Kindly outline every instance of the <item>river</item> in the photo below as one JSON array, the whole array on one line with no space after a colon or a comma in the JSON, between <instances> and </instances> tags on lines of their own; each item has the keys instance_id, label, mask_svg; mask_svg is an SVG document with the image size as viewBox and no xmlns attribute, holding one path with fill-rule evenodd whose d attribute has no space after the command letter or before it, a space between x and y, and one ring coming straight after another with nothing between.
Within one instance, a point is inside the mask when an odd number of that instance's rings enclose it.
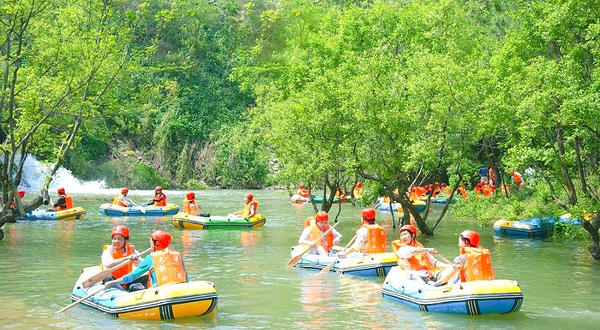
<instances>
[{"instance_id":1,"label":"river","mask_svg":"<svg viewBox=\"0 0 600 330\"><path fill-rule=\"evenodd\" d=\"M203 328L232 329L391 329L395 328L412 329L594 329L600 323L600 305L596 303L600 293L600 264L592 259L586 248L586 244L555 242L548 239L511 239L494 236L492 227L480 228L476 222L453 219L451 214L442 221L434 237L419 237L424 246L436 248L440 254L450 259L458 254L457 234L466 229L474 229L482 235L481 245L490 249L496 278L518 280L525 297L521 310L514 314L471 317L421 312L381 296L382 277L366 278L332 273L321 276L313 276L316 272L303 269L285 269L284 265L290 258L290 248L296 243L306 217L315 214L310 205L293 205L284 191L252 191L260 203L259 211L267 217L266 227L246 230L181 230L173 228L168 217L107 217L98 213L98 205L112 201L112 194L74 194L75 204L88 210L85 219L72 221L22 221L4 226L5 238L0 244L0 327L8 329L115 329L157 328L164 329ZM132 241L140 251L148 247L148 236L155 230L160 229L173 234L172 248L182 253L191 280L207 280L215 283L218 295L218 308L209 315L168 321L142 321L112 318L101 312L82 306L77 306L61 314L54 313L70 303L70 292L82 269L99 263L103 244L110 244L110 231L117 223L130 227ZM202 205L201 212L223 215L242 208L244 190L207 190L197 192L197 199ZM337 229L345 236L340 245L345 245L360 225L360 207L343 204ZM378 213L378 221L388 228L388 241L398 238L389 215ZM185 191L166 191L170 203L181 205ZM152 191L133 191L128 197L139 202L147 200ZM330 218L338 211L335 205Z\"/></svg>"}]
</instances>

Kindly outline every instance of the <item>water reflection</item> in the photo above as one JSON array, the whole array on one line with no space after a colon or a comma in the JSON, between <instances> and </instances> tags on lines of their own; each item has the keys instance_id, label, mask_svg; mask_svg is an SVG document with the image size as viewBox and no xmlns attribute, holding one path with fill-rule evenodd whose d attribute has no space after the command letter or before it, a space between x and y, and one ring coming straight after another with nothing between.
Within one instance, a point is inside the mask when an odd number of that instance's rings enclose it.
<instances>
[{"instance_id":1,"label":"water reflection","mask_svg":"<svg viewBox=\"0 0 600 330\"><path fill-rule=\"evenodd\" d=\"M312 276L316 273L304 277L300 283L300 299L301 307L304 312L305 317L295 323L305 329L320 329L327 328L331 325L333 321L330 314L336 312L333 305L330 302L333 296L335 283L330 276L322 277Z\"/></svg>"}]
</instances>

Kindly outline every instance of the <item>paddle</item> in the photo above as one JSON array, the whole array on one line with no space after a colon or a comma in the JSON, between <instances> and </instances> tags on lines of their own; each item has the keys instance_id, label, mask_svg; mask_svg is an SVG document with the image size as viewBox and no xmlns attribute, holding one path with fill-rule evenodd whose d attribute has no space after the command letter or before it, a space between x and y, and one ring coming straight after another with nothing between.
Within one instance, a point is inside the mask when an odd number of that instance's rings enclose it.
<instances>
[{"instance_id":1,"label":"paddle","mask_svg":"<svg viewBox=\"0 0 600 330\"><path fill-rule=\"evenodd\" d=\"M454 263L449 261L449 260L442 256L438 253L437 252L435 253L431 253L436 256L443 262L449 265L453 265Z\"/></svg>"},{"instance_id":2,"label":"paddle","mask_svg":"<svg viewBox=\"0 0 600 330\"><path fill-rule=\"evenodd\" d=\"M329 272L338 259L340 258L339 253L343 252L356 240L357 236L357 234L354 235L354 236L342 250L337 254L335 259L327 266L320 271L319 273L315 274L315 276L318 276Z\"/></svg>"},{"instance_id":3,"label":"paddle","mask_svg":"<svg viewBox=\"0 0 600 330\"><path fill-rule=\"evenodd\" d=\"M312 247L316 246L317 243L330 232L333 228L339 224L339 222L332 226L323 234L311 245L306 248L306 250L293 258L285 265L286 268L294 266Z\"/></svg>"},{"instance_id":4,"label":"paddle","mask_svg":"<svg viewBox=\"0 0 600 330\"><path fill-rule=\"evenodd\" d=\"M131 262L131 260L127 260L110 268L102 271L98 274L94 275L82 283L82 288L87 288L93 285L98 282L102 281L114 271L122 267ZM148 249L140 253L138 256L140 256L147 253L151 251L152 248L148 248Z\"/></svg>"},{"instance_id":5,"label":"paddle","mask_svg":"<svg viewBox=\"0 0 600 330\"><path fill-rule=\"evenodd\" d=\"M105 289L104 287L99 290L88 295L82 298L81 298L67 306L56 312L57 313L61 313L84 301L97 294L105 290L106 288Z\"/></svg>"}]
</instances>

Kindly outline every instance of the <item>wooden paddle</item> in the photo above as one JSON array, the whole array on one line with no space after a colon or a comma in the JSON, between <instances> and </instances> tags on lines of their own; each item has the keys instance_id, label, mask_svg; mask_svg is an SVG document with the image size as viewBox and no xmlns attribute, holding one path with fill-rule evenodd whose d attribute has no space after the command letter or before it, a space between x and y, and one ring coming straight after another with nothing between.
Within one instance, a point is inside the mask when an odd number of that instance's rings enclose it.
<instances>
[{"instance_id":1,"label":"wooden paddle","mask_svg":"<svg viewBox=\"0 0 600 330\"><path fill-rule=\"evenodd\" d=\"M104 287L99 290L88 295L82 298L81 298L67 306L56 312L57 313L61 313L84 301L97 294L105 290L106 288L105 289Z\"/></svg>"},{"instance_id":2,"label":"wooden paddle","mask_svg":"<svg viewBox=\"0 0 600 330\"><path fill-rule=\"evenodd\" d=\"M114 271L122 267L131 262L131 260L127 260L110 268L102 271L98 274L94 275L82 283L82 288L87 288L103 280L108 276ZM148 249L140 253L138 256L140 256L147 253L151 251L152 248L148 248Z\"/></svg>"},{"instance_id":3,"label":"wooden paddle","mask_svg":"<svg viewBox=\"0 0 600 330\"><path fill-rule=\"evenodd\" d=\"M343 252L356 240L357 236L357 234L354 235L354 236L342 250L337 254L335 259L327 266L320 271L319 273L315 274L315 276L318 276L329 272L338 259L340 258L339 253Z\"/></svg>"},{"instance_id":4,"label":"wooden paddle","mask_svg":"<svg viewBox=\"0 0 600 330\"><path fill-rule=\"evenodd\" d=\"M449 261L449 260L444 257L438 253L431 253L436 256L443 262L449 265L453 265L454 263Z\"/></svg>"},{"instance_id":5,"label":"wooden paddle","mask_svg":"<svg viewBox=\"0 0 600 330\"><path fill-rule=\"evenodd\" d=\"M307 247L305 251L299 254L290 260L285 266L286 268L291 267L293 267L312 247L316 246L316 244L320 242L320 240L328 234L332 229L340 223L338 222L332 226L323 234L311 245Z\"/></svg>"}]
</instances>

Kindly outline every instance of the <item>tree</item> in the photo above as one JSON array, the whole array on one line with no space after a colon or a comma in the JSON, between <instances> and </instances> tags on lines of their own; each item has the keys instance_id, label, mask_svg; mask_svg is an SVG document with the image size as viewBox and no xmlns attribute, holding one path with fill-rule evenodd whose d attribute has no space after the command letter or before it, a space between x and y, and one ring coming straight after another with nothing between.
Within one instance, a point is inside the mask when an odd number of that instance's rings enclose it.
<instances>
[{"instance_id":1,"label":"tree","mask_svg":"<svg viewBox=\"0 0 600 330\"><path fill-rule=\"evenodd\" d=\"M600 176L597 151L600 146L600 132L593 124L600 116L600 99L597 60L599 54L598 41L598 1L553 0L524 3L515 13L515 28L510 29L494 57L494 68L502 87L494 97L503 104L497 111L505 120L497 124L507 135L505 162L513 168L534 168L541 179L545 181L554 201L566 211L570 211L584 221L584 228L591 235L593 243L589 250L595 259L600 259L600 221L589 212L600 209Z\"/></svg>"},{"instance_id":2,"label":"tree","mask_svg":"<svg viewBox=\"0 0 600 330\"><path fill-rule=\"evenodd\" d=\"M3 162L1 177L2 191L0 227L25 212L35 209L48 199L48 186L74 140L81 125L86 119L101 115L110 115L115 108L108 96L116 78L127 69L134 53L131 43L136 15L135 11L109 0L99 1L59 1L35 2L9 1L0 8L0 31L3 37L2 58L2 88L0 97L1 127ZM43 153L56 155L54 165L41 188L40 195L25 206L16 198L17 209L11 209L10 205L21 179L24 161L29 153Z\"/></svg>"}]
</instances>

